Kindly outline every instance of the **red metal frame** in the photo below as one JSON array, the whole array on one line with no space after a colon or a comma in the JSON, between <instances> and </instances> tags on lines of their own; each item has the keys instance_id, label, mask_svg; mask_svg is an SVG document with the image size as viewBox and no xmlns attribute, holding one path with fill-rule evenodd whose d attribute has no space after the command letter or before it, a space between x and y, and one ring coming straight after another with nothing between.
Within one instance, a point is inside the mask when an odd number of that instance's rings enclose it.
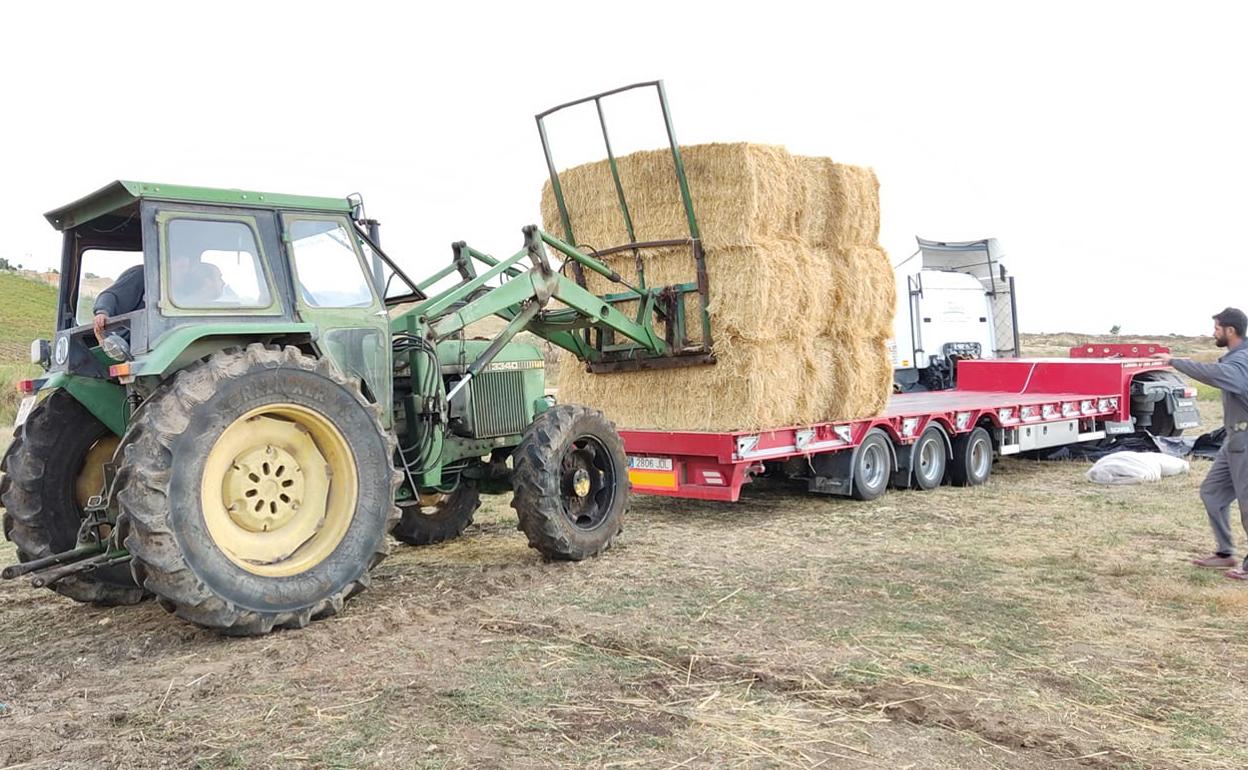
<instances>
[{"instance_id":1,"label":"red metal frame","mask_svg":"<svg viewBox=\"0 0 1248 770\"><path fill-rule=\"evenodd\" d=\"M1070 358L1137 358L1160 353L1171 353L1169 346L1150 344L1116 344L1091 344L1069 348L1069 354Z\"/></svg>"},{"instance_id":2,"label":"red metal frame","mask_svg":"<svg viewBox=\"0 0 1248 770\"><path fill-rule=\"evenodd\" d=\"M1168 368L1154 359L1086 357L1069 359L1009 359L959 362L956 390L894 395L884 413L874 417L758 431L703 432L687 431L621 430L629 460L648 467L629 470L634 491L647 494L729 502L738 500L743 485L763 470L763 462L853 450L871 429L883 429L897 445L911 445L932 422L938 423L951 436L968 432L983 423L1006 428L1080 418L1081 432L1092 432L1105 423L1130 421L1130 382L1142 372Z\"/></svg>"}]
</instances>

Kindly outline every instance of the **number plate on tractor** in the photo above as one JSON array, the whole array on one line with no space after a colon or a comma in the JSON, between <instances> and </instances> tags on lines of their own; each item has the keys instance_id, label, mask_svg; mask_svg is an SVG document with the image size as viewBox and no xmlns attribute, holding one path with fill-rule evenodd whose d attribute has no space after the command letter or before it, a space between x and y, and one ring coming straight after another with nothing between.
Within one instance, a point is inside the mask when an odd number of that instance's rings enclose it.
<instances>
[{"instance_id":1,"label":"number plate on tractor","mask_svg":"<svg viewBox=\"0 0 1248 770\"><path fill-rule=\"evenodd\" d=\"M31 395L23 398L21 402L15 418L14 427L21 427L29 416L35 405L37 396Z\"/></svg>"}]
</instances>

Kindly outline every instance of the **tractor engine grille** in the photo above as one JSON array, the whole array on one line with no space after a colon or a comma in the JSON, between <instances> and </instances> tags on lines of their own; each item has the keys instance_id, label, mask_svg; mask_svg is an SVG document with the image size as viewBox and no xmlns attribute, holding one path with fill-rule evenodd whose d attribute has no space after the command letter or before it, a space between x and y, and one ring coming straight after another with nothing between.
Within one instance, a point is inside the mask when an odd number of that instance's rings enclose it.
<instances>
[{"instance_id":1,"label":"tractor engine grille","mask_svg":"<svg viewBox=\"0 0 1248 770\"><path fill-rule=\"evenodd\" d=\"M486 371L471 382L471 414L474 435L479 438L485 438L523 433L528 424L524 399L524 371Z\"/></svg>"}]
</instances>

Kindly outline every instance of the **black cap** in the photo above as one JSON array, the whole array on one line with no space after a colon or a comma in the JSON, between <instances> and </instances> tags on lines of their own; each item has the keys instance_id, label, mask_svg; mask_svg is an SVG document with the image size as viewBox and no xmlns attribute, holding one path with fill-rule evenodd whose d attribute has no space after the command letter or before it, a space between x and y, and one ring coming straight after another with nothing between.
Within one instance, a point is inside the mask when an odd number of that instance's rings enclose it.
<instances>
[{"instance_id":1,"label":"black cap","mask_svg":"<svg viewBox=\"0 0 1248 770\"><path fill-rule=\"evenodd\" d=\"M1248 315L1243 311L1237 308L1229 307L1211 317L1217 324L1225 328L1233 328L1238 336L1242 338L1246 336L1246 329L1248 329Z\"/></svg>"}]
</instances>

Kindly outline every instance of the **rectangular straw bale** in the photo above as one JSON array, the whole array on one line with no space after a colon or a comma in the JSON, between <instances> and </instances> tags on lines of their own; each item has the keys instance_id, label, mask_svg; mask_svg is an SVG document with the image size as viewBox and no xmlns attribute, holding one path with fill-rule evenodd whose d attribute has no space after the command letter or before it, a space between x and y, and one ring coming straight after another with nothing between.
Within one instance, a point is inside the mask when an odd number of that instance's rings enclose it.
<instances>
[{"instance_id":1,"label":"rectangular straw bale","mask_svg":"<svg viewBox=\"0 0 1248 770\"><path fill-rule=\"evenodd\" d=\"M878 180L872 168L836 163L829 158L797 156L805 183L806 199L800 203L802 214L801 232L804 238L815 245L836 249L878 245L880 217Z\"/></svg>"},{"instance_id":2,"label":"rectangular straw bale","mask_svg":"<svg viewBox=\"0 0 1248 770\"><path fill-rule=\"evenodd\" d=\"M878 414L884 410L892 390L892 360L887 348L887 338L845 337L822 336L814 339L814 352L819 368L819 384L812 389L825 399L823 403L812 406L812 413L823 415L822 419L833 420L861 418Z\"/></svg>"},{"instance_id":3,"label":"rectangular straw bale","mask_svg":"<svg viewBox=\"0 0 1248 770\"><path fill-rule=\"evenodd\" d=\"M682 157L705 249L753 244L758 238L798 236L798 201L806 199L806 171L797 158L778 146L739 143L682 146ZM655 150L634 153L617 159L617 166L638 241L688 238L689 230L670 150ZM599 249L629 242L609 164L606 160L574 167L560 173L561 188L569 208L576 244ZM549 181L543 187L541 211L546 228L558 237L564 237L564 230Z\"/></svg>"},{"instance_id":4,"label":"rectangular straw bale","mask_svg":"<svg viewBox=\"0 0 1248 770\"><path fill-rule=\"evenodd\" d=\"M720 431L745 430L865 417L880 413L886 406L892 383L891 359L884 339L818 337L808 340L756 342L730 337L716 343L718 362L712 366L602 374L587 373L583 364L567 354L560 364L558 391L560 401L600 408L621 428Z\"/></svg>"},{"instance_id":5,"label":"rectangular straw bale","mask_svg":"<svg viewBox=\"0 0 1248 770\"><path fill-rule=\"evenodd\" d=\"M643 429L730 430L797 424L808 418L811 396L804 388L818 367L811 342L751 342L726 337L716 343L718 363L708 366L590 375L576 359L565 358L560 365L558 398L563 402L583 404L603 410L618 426Z\"/></svg>"},{"instance_id":6,"label":"rectangular straw bale","mask_svg":"<svg viewBox=\"0 0 1248 770\"><path fill-rule=\"evenodd\" d=\"M896 307L895 273L886 252L878 246L856 246L833 252L829 259L832 275L833 294L822 317L822 334L844 337L865 336L870 338L891 337Z\"/></svg>"},{"instance_id":7,"label":"rectangular straw bale","mask_svg":"<svg viewBox=\"0 0 1248 770\"><path fill-rule=\"evenodd\" d=\"M745 246L722 246L705 252L705 259L711 297L710 312L713 336L728 335L756 341L814 336L829 323L823 316L830 311L837 274L831 263L833 255L793 239L765 238ZM696 282L696 268L690 249L686 247L665 247L642 252L646 283L649 287ZM631 285L639 285L635 258L631 252L611 254L604 260ZM590 271L586 271L586 285L590 291L600 294L626 292L626 288ZM687 294L686 313L692 318L700 304L697 294Z\"/></svg>"}]
</instances>

